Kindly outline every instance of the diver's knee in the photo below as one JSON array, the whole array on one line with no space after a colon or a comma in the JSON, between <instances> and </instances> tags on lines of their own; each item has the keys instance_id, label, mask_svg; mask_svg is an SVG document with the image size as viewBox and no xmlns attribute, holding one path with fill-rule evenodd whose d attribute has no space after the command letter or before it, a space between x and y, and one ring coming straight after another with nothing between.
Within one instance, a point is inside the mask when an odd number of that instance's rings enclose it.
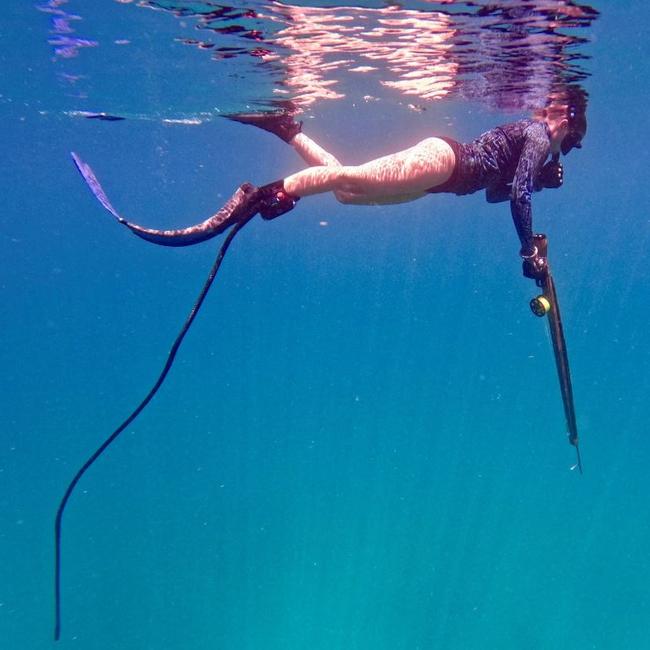
<instances>
[{"instance_id":1,"label":"diver's knee","mask_svg":"<svg viewBox=\"0 0 650 650\"><path fill-rule=\"evenodd\" d=\"M359 180L358 168L349 166L343 166L338 169L336 184L333 190L333 193L339 203L346 204L350 204L355 202L362 191Z\"/></svg>"},{"instance_id":2,"label":"diver's knee","mask_svg":"<svg viewBox=\"0 0 650 650\"><path fill-rule=\"evenodd\" d=\"M335 190L334 195L338 202L345 205L349 205L355 203L356 194L348 191L342 190Z\"/></svg>"}]
</instances>

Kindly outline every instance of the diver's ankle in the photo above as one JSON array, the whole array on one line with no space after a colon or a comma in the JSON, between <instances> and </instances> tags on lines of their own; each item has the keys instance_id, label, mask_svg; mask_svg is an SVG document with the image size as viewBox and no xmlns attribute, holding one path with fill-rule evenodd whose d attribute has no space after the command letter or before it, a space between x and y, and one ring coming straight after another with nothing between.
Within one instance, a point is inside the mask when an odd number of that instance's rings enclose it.
<instances>
[{"instance_id":1,"label":"diver's ankle","mask_svg":"<svg viewBox=\"0 0 650 650\"><path fill-rule=\"evenodd\" d=\"M284 188L284 180L279 180L259 188L257 192L257 197L259 208L259 212L263 219L270 220L282 215L294 208L300 197L291 194Z\"/></svg>"}]
</instances>

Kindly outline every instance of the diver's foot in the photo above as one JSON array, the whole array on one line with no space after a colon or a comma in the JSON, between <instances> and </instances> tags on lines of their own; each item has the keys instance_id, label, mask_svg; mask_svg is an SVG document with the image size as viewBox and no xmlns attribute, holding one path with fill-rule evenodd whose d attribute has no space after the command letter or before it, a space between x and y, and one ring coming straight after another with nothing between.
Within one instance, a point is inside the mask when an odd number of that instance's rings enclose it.
<instances>
[{"instance_id":1,"label":"diver's foot","mask_svg":"<svg viewBox=\"0 0 650 650\"><path fill-rule=\"evenodd\" d=\"M253 113L238 113L224 116L229 119L244 124L252 125L271 133L288 143L301 131L302 125L302 121L296 121L292 112L285 110L280 111Z\"/></svg>"},{"instance_id":2,"label":"diver's foot","mask_svg":"<svg viewBox=\"0 0 650 650\"><path fill-rule=\"evenodd\" d=\"M288 212L294 208L300 197L294 196L288 193L284 187L284 181L280 180L259 188L256 193L256 202L259 212L263 219L270 220L282 215Z\"/></svg>"},{"instance_id":3,"label":"diver's foot","mask_svg":"<svg viewBox=\"0 0 650 650\"><path fill-rule=\"evenodd\" d=\"M293 209L300 198L285 192L283 179L258 188L249 182L241 185L223 207L204 224L210 223L209 229L212 234L219 234L231 226L240 223L244 223L259 213L266 220L273 219Z\"/></svg>"}]
</instances>

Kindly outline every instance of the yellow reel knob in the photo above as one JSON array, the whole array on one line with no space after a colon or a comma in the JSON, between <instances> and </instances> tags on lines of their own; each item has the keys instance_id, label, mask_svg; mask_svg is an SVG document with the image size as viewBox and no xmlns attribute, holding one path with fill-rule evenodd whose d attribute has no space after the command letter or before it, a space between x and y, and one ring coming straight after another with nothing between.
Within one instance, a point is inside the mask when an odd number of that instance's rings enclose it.
<instances>
[{"instance_id":1,"label":"yellow reel knob","mask_svg":"<svg viewBox=\"0 0 650 650\"><path fill-rule=\"evenodd\" d=\"M551 308L551 304L547 297L542 294L534 298L530 302L530 307L534 315L541 317L545 316L549 312Z\"/></svg>"}]
</instances>

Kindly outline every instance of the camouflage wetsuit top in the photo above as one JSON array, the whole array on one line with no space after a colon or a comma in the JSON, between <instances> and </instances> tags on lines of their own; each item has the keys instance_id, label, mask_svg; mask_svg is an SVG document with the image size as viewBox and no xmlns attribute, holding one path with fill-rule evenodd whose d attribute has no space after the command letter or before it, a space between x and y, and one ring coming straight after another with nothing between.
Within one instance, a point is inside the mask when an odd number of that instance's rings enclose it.
<instances>
[{"instance_id":1,"label":"camouflage wetsuit top","mask_svg":"<svg viewBox=\"0 0 650 650\"><path fill-rule=\"evenodd\" d=\"M456 158L456 165L451 177L443 184L429 189L431 193L449 192L464 196L485 188L487 201L492 203L510 199L511 212L522 247L521 254L530 254L534 249L532 241L532 223L531 194L536 188L536 178L550 152L550 135L545 122L526 119L496 127L484 133L470 143L462 144L448 138L442 138L453 148Z\"/></svg>"}]
</instances>

